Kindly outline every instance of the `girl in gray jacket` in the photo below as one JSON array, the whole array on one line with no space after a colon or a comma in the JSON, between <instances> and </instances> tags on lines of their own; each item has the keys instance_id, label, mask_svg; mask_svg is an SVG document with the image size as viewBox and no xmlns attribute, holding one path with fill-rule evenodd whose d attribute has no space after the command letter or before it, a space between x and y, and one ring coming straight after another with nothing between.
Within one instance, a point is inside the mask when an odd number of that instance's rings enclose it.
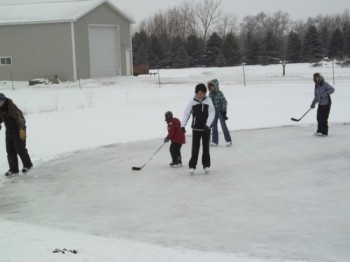
<instances>
[{"instance_id":1,"label":"girl in gray jacket","mask_svg":"<svg viewBox=\"0 0 350 262\"><path fill-rule=\"evenodd\" d=\"M330 95L335 91L334 87L333 87L325 81L324 80L323 76L319 73L314 73L313 77L315 84L314 98L311 105L311 109L315 107L316 103L318 103L317 118L318 123L318 127L316 133L313 135L318 136L328 136L328 120L331 107L331 103L332 103Z\"/></svg>"}]
</instances>

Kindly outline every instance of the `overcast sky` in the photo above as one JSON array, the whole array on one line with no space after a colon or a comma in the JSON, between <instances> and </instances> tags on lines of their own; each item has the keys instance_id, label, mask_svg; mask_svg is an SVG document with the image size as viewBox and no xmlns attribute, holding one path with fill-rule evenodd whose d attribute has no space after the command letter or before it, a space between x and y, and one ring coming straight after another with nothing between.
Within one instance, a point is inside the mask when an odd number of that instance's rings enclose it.
<instances>
[{"instance_id":1,"label":"overcast sky","mask_svg":"<svg viewBox=\"0 0 350 262\"><path fill-rule=\"evenodd\" d=\"M292 20L306 19L309 17L314 17L320 14L342 14L346 9L350 10L350 0L242 0L221 0L221 9L227 13L231 13L237 16L240 21L243 18L247 15L255 15L263 11L270 14L280 10L281 11L289 13ZM165 10L176 5L180 5L185 0L110 0L123 11L133 18L136 23L137 23L161 10ZM195 0L193 1L197 2L200 0Z\"/></svg>"},{"instance_id":2,"label":"overcast sky","mask_svg":"<svg viewBox=\"0 0 350 262\"><path fill-rule=\"evenodd\" d=\"M263 11L270 14L280 10L281 11L289 13L291 20L307 19L309 17L314 17L320 14L342 14L346 9L350 10L350 0L221 0L221 9L227 13L235 15L239 21L247 15L255 15ZM166 10L174 6L182 4L185 0L109 0L112 2L123 11L126 13L137 23L151 16L161 10ZM68 1L66 0L0 0L0 4L6 4L36 2L51 2ZM187 0L198 2L199 0Z\"/></svg>"}]
</instances>

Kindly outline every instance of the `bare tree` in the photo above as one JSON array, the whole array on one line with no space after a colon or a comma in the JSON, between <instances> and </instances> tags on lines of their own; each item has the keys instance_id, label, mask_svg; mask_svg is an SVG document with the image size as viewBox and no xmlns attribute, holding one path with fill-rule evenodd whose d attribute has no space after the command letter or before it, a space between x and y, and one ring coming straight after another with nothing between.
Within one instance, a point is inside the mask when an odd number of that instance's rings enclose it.
<instances>
[{"instance_id":1,"label":"bare tree","mask_svg":"<svg viewBox=\"0 0 350 262\"><path fill-rule=\"evenodd\" d=\"M222 15L222 16L219 23L217 25L217 30L216 30L223 39L225 37L227 33L235 33L237 30L237 21L238 19L236 15L226 13Z\"/></svg>"},{"instance_id":2,"label":"bare tree","mask_svg":"<svg viewBox=\"0 0 350 262\"><path fill-rule=\"evenodd\" d=\"M168 22L167 25L167 29L171 38L178 37L182 37L182 24L181 19L182 21L182 16L178 7L172 7L167 13L167 18Z\"/></svg>"},{"instance_id":3,"label":"bare tree","mask_svg":"<svg viewBox=\"0 0 350 262\"><path fill-rule=\"evenodd\" d=\"M300 39L303 39L307 28L305 23L301 20L297 20L299 21L294 22L291 27L291 31L292 31L296 32Z\"/></svg>"},{"instance_id":4,"label":"bare tree","mask_svg":"<svg viewBox=\"0 0 350 262\"><path fill-rule=\"evenodd\" d=\"M185 33L185 37L192 35L197 35L197 25L195 11L195 6L193 2L187 1L186 1L180 6L181 10L181 12L183 15L183 29Z\"/></svg>"},{"instance_id":5,"label":"bare tree","mask_svg":"<svg viewBox=\"0 0 350 262\"><path fill-rule=\"evenodd\" d=\"M256 32L257 34L258 28L258 22L255 16L248 15L243 18L243 20L240 25L241 30L241 34L245 36L248 35L255 35Z\"/></svg>"},{"instance_id":6,"label":"bare tree","mask_svg":"<svg viewBox=\"0 0 350 262\"><path fill-rule=\"evenodd\" d=\"M147 23L144 19L144 21L142 21L139 23L137 28L135 28L135 32L145 31L146 33L147 29Z\"/></svg>"},{"instance_id":7,"label":"bare tree","mask_svg":"<svg viewBox=\"0 0 350 262\"><path fill-rule=\"evenodd\" d=\"M275 13L274 13L269 22L270 22L270 28L273 35L279 38L281 38L288 30L291 22L290 21L289 14L284 12L279 11Z\"/></svg>"},{"instance_id":8,"label":"bare tree","mask_svg":"<svg viewBox=\"0 0 350 262\"><path fill-rule=\"evenodd\" d=\"M340 18L340 22L343 28L344 30L344 28L349 26L350 24L350 13L349 9L346 9L343 14L342 14Z\"/></svg>"},{"instance_id":9,"label":"bare tree","mask_svg":"<svg viewBox=\"0 0 350 262\"><path fill-rule=\"evenodd\" d=\"M267 32L269 32L270 19L272 19L264 12L259 12L261 13L257 14L255 18L257 22L257 26L258 30L262 35L266 35Z\"/></svg>"},{"instance_id":10,"label":"bare tree","mask_svg":"<svg viewBox=\"0 0 350 262\"><path fill-rule=\"evenodd\" d=\"M282 38L282 37L286 32L287 31L290 24L289 14L279 11L271 15L267 14L264 12L259 13L259 14L254 17L250 18L254 21L255 19L255 34L259 34L261 38L267 34L267 33L271 33L273 37L278 38Z\"/></svg>"},{"instance_id":11,"label":"bare tree","mask_svg":"<svg viewBox=\"0 0 350 262\"><path fill-rule=\"evenodd\" d=\"M221 0L203 0L196 4L196 15L199 21L199 29L202 35L202 37L205 41L208 35L210 27L214 25L217 21L219 18L221 14L221 12L219 8L221 4Z\"/></svg>"}]
</instances>

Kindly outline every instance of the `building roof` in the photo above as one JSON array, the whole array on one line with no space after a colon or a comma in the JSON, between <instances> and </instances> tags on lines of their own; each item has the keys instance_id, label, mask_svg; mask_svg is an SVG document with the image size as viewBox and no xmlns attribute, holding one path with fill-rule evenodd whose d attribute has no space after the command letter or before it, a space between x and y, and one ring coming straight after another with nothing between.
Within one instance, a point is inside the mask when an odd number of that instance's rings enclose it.
<instances>
[{"instance_id":1,"label":"building roof","mask_svg":"<svg viewBox=\"0 0 350 262\"><path fill-rule=\"evenodd\" d=\"M105 3L126 20L131 23L134 21L113 4L107 0L89 0L87 1L76 1L52 2L42 3L20 4L16 4L0 5L0 25L26 24L47 23L70 22L76 21L99 6Z\"/></svg>"}]
</instances>

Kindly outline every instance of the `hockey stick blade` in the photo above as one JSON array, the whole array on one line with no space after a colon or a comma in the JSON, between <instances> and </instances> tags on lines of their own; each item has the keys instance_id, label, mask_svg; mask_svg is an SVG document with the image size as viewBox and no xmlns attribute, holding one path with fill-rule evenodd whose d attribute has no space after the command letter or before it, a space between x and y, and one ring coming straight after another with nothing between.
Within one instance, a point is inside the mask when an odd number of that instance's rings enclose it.
<instances>
[{"instance_id":1,"label":"hockey stick blade","mask_svg":"<svg viewBox=\"0 0 350 262\"><path fill-rule=\"evenodd\" d=\"M132 167L132 170L138 171L142 170L142 168L146 166L159 151L165 144L167 142L164 142L155 152L149 159L149 160L140 167Z\"/></svg>"},{"instance_id":2,"label":"hockey stick blade","mask_svg":"<svg viewBox=\"0 0 350 262\"><path fill-rule=\"evenodd\" d=\"M291 118L292 122L293 121L299 122L307 113L308 115L308 112L314 108L310 107L310 109L305 112L299 119Z\"/></svg>"}]
</instances>

